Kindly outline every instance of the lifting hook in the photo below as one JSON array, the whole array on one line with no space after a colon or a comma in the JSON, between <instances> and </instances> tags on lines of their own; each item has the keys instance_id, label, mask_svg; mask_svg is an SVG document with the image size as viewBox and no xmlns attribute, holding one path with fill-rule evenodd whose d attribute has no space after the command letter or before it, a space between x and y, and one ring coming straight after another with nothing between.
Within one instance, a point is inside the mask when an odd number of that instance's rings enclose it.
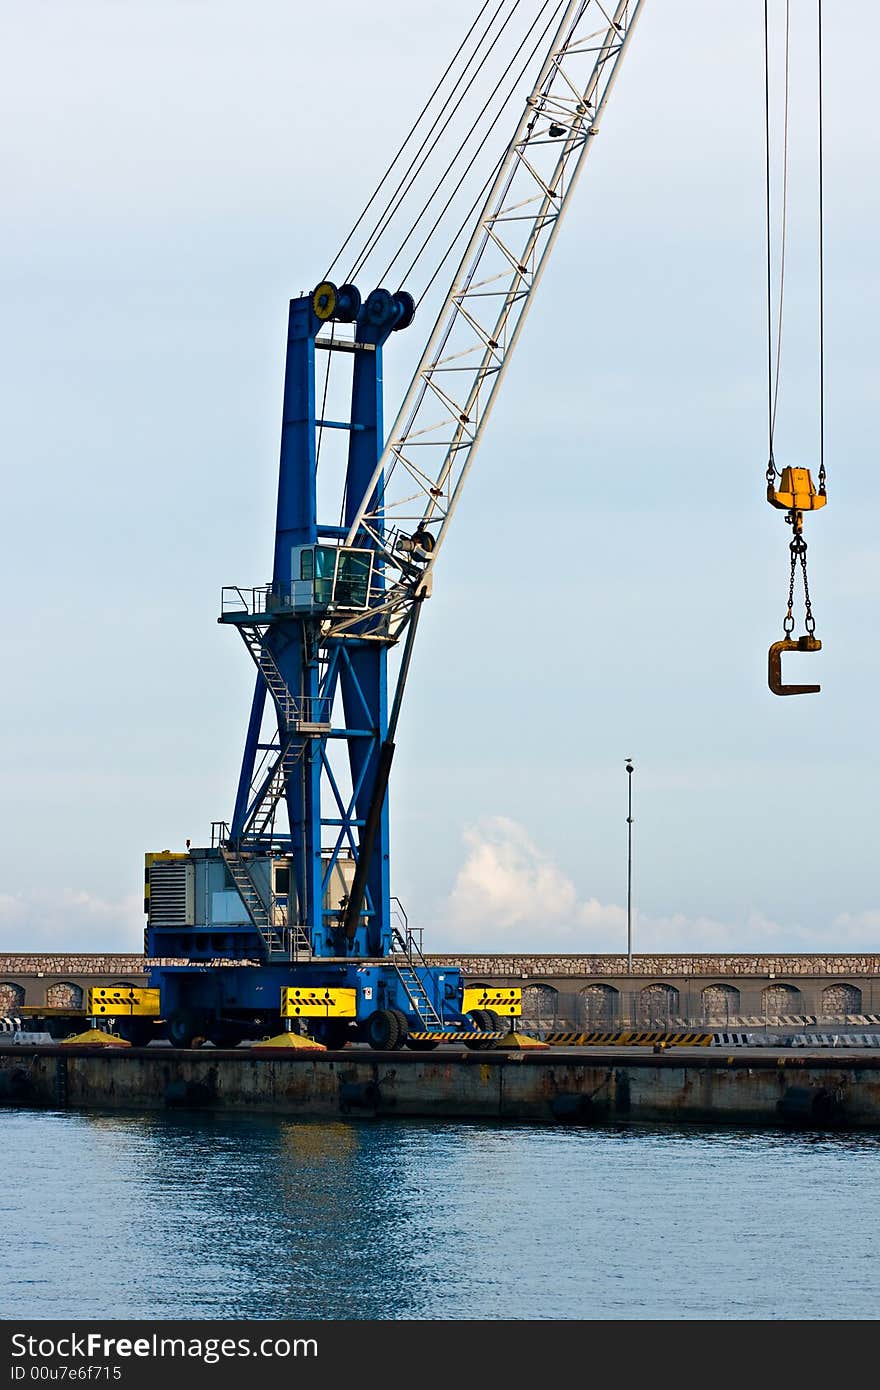
<instances>
[{"instance_id":1,"label":"lifting hook","mask_svg":"<svg viewBox=\"0 0 880 1390\"><path fill-rule=\"evenodd\" d=\"M781 696L798 694L819 693L821 688L819 684L782 684L782 653L789 651L812 652L821 651L822 642L809 633L797 638L788 637L772 644L769 649L768 660L768 682L770 690L775 694Z\"/></svg>"}]
</instances>

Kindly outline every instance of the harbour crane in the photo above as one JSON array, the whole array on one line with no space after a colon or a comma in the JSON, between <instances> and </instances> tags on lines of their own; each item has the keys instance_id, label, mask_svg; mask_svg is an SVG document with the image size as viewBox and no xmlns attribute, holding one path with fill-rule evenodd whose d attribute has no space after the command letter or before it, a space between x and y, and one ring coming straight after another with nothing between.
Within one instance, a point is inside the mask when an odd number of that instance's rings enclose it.
<instances>
[{"instance_id":1,"label":"harbour crane","mask_svg":"<svg viewBox=\"0 0 880 1390\"><path fill-rule=\"evenodd\" d=\"M435 569L489 416L640 17L643 0L547 2L540 7L532 79L512 136L483 187L459 262L387 439L383 417L383 352L415 319L416 301L404 287L393 290L325 277L289 305L273 568L268 583L224 588L219 623L238 632L253 663L255 681L232 819L213 824L210 844L145 856L146 945L153 1002L118 1022L131 1041L145 1041L158 1013L173 1045L188 1046L201 1037L226 1046L285 1026L335 1048L356 1037L378 1049L431 1048L450 1033L480 1047L498 1031L501 1014L518 1012L515 991L494 1001L466 986L458 968L430 964L391 891L388 787L398 721L422 609L432 593ZM351 373L343 419L329 416L320 372L331 364ZM325 487L322 447L330 436L347 440L341 476ZM489 41L489 27L473 41L475 64ZM397 656L395 680L389 681L389 653Z\"/></svg>"}]
</instances>

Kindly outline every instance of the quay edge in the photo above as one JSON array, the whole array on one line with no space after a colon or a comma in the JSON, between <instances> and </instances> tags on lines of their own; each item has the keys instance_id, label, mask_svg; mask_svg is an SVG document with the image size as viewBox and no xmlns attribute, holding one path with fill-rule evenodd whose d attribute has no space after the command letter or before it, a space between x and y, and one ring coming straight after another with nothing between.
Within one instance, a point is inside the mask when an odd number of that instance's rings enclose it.
<instances>
[{"instance_id":1,"label":"quay edge","mask_svg":"<svg viewBox=\"0 0 880 1390\"><path fill-rule=\"evenodd\" d=\"M157 1048L126 1049L17 1045L0 1048L0 1106L84 1110L143 1110L199 1108L232 1112L273 1113L305 1118L355 1117L514 1121L589 1125L640 1122L692 1122L746 1126L833 1129L880 1129L880 1056L873 1052L841 1049L822 1054L771 1049L671 1049L661 1054L635 1048L555 1049L537 1052L474 1052L449 1048L430 1055L355 1049L321 1053Z\"/></svg>"}]
</instances>

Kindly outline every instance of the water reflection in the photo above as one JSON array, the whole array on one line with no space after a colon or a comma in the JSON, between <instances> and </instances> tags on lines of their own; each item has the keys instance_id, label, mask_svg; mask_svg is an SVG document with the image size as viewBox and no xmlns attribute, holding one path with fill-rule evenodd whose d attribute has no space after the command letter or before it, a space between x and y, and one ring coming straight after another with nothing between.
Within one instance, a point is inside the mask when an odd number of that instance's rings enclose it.
<instances>
[{"instance_id":1,"label":"water reflection","mask_svg":"<svg viewBox=\"0 0 880 1390\"><path fill-rule=\"evenodd\" d=\"M3 1317L70 1318L693 1318L874 1317L872 1248L877 1244L880 1136L664 1128L581 1129L345 1120L326 1122L174 1111L145 1116L6 1112L2 1116L5 1163L17 1179L1 1195ZM89 1252L98 1252L99 1279L71 1278ZM835 1256L835 1278L827 1278L827 1256Z\"/></svg>"}]
</instances>

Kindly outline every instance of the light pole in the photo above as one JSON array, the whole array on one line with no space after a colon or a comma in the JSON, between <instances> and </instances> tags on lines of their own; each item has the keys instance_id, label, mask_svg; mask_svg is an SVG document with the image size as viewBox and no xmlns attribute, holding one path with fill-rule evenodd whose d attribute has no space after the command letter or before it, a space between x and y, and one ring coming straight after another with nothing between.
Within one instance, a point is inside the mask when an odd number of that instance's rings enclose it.
<instances>
[{"instance_id":1,"label":"light pole","mask_svg":"<svg viewBox=\"0 0 880 1390\"><path fill-rule=\"evenodd\" d=\"M627 891L627 973L631 975L632 965L632 909L631 900L632 878L632 827L633 823L632 808L632 777L634 766L631 758L626 759L626 770L628 777L628 814L627 818L628 834Z\"/></svg>"}]
</instances>

